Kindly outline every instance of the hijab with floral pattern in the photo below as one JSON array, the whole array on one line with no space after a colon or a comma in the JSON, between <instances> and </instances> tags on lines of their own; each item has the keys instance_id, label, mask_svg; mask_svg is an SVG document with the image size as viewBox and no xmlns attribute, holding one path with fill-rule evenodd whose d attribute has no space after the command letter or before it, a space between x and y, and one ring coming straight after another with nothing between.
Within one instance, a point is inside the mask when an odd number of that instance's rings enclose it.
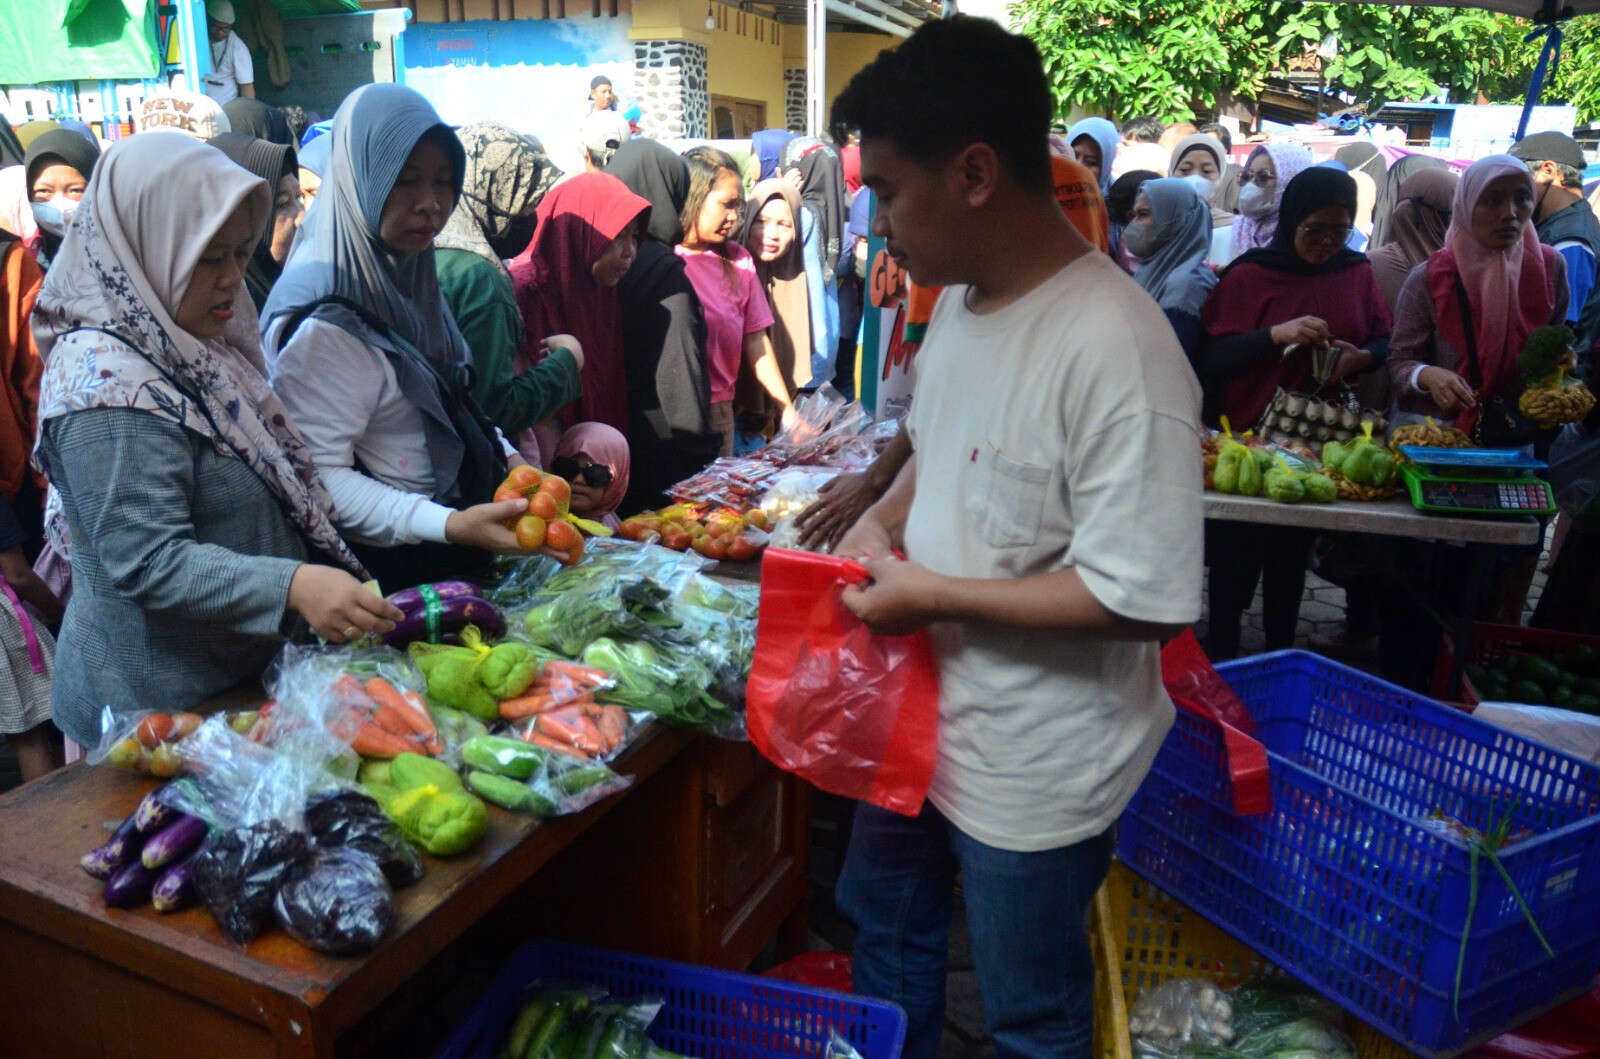
<instances>
[{"instance_id":1,"label":"hijab with floral pattern","mask_svg":"<svg viewBox=\"0 0 1600 1059\"><path fill-rule=\"evenodd\" d=\"M272 492L290 518L324 556L358 575L365 572L331 524L332 506L304 440L265 378L254 309L243 283L236 288L231 325L219 339L199 340L173 319L199 260L216 232L241 207L247 208L253 232L259 238L270 218L272 195L264 181L234 164L220 151L181 133L149 132L114 143L101 160L39 296L34 313L34 332L45 367L40 396L39 422L93 408L136 408L169 420L215 442L241 459ZM117 342L62 341L74 331L103 331Z\"/></svg>"}]
</instances>

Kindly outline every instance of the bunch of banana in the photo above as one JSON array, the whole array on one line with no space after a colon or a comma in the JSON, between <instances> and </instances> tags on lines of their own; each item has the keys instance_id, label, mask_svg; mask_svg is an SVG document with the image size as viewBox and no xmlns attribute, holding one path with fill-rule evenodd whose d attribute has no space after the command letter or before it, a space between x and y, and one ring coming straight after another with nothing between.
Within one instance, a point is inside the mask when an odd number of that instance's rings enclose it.
<instances>
[{"instance_id":1,"label":"bunch of banana","mask_svg":"<svg viewBox=\"0 0 1600 1059\"><path fill-rule=\"evenodd\" d=\"M1584 419L1595 406L1595 395L1581 382L1566 382L1548 386L1527 387L1523 392L1518 403L1519 410L1529 419L1543 427L1551 427Z\"/></svg>"}]
</instances>

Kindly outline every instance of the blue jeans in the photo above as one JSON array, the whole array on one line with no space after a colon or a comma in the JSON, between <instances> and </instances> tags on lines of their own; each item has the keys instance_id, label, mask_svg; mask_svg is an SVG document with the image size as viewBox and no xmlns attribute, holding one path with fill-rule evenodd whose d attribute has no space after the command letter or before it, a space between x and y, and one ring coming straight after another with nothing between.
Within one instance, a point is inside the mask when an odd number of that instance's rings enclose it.
<instances>
[{"instance_id":1,"label":"blue jeans","mask_svg":"<svg viewBox=\"0 0 1600 1059\"><path fill-rule=\"evenodd\" d=\"M1019 853L988 846L958 830L929 803L914 820L864 803L859 804L848 851L837 889L838 908L859 928L852 965L856 992L900 1003L909 1017L904 1059L933 1059L943 1030L948 931L955 874L961 871L971 943L988 1025L1000 1059L1089 1059L1092 1047L1094 970L1086 930L1087 911L1108 870L1113 846L1112 829L1078 844L1034 853Z\"/></svg>"}]
</instances>

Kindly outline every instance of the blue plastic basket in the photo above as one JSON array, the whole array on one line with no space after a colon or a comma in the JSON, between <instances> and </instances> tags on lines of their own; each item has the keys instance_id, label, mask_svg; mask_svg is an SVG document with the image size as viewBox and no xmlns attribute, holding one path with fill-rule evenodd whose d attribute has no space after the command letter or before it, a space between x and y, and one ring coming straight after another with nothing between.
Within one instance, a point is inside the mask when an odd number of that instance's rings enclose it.
<instances>
[{"instance_id":1,"label":"blue plastic basket","mask_svg":"<svg viewBox=\"0 0 1600 1059\"><path fill-rule=\"evenodd\" d=\"M434 1059L494 1059L507 1036L526 987L536 981L588 984L602 988L624 1001L655 999L665 1002L648 1034L659 1046L700 1059L764 1059L823 1055L834 1029L866 1059L899 1059L907 1026L904 1012L895 1004L759 977L634 955L553 942L538 942L518 952L499 973L476 1008Z\"/></svg>"},{"instance_id":2,"label":"blue plastic basket","mask_svg":"<svg viewBox=\"0 0 1600 1059\"><path fill-rule=\"evenodd\" d=\"M1259 817L1234 816L1220 734L1216 726L1179 710L1177 721L1122 823L1118 854L1129 866L1274 962L1413 1049L1435 1057L1460 1053L1585 988L1600 962L1600 769L1387 683L1306 652L1281 651L1218 667L1258 722L1256 735L1268 750L1273 810ZM1468 845L1422 824L1436 810L1479 828L1514 804L1515 825L1532 833L1506 846L1499 857L1557 954L1548 958L1494 867L1480 859L1479 894L1461 974L1458 1019L1453 997L1472 874Z\"/></svg>"}]
</instances>

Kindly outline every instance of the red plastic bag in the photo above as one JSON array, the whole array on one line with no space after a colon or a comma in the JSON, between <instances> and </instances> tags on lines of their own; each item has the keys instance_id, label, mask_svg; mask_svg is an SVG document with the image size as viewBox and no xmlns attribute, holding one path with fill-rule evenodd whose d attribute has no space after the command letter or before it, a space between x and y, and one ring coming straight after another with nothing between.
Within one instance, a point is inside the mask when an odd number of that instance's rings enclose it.
<instances>
[{"instance_id":1,"label":"red plastic bag","mask_svg":"<svg viewBox=\"0 0 1600 1059\"><path fill-rule=\"evenodd\" d=\"M1589 992L1509 1033L1503 1035L1469 1053L1467 1059L1593 1059L1600 1054L1600 979Z\"/></svg>"},{"instance_id":2,"label":"red plastic bag","mask_svg":"<svg viewBox=\"0 0 1600 1059\"><path fill-rule=\"evenodd\" d=\"M853 962L850 954L832 951L814 951L801 954L784 963L763 972L763 976L802 985L832 990L841 993L851 993L853 989Z\"/></svg>"},{"instance_id":3,"label":"red plastic bag","mask_svg":"<svg viewBox=\"0 0 1600 1059\"><path fill-rule=\"evenodd\" d=\"M1260 815L1271 811L1271 797L1266 750L1253 736L1254 721L1243 703L1211 664L1190 628L1162 648L1161 659L1163 680L1167 690L1179 707L1216 723L1222 730L1233 795L1233 811L1239 815Z\"/></svg>"},{"instance_id":4,"label":"red plastic bag","mask_svg":"<svg viewBox=\"0 0 1600 1059\"><path fill-rule=\"evenodd\" d=\"M828 792L912 816L919 813L932 779L937 753L938 669L927 633L898 638L873 635L841 602L844 586L866 580L866 571L857 563L829 556L771 548L764 554L756 646L747 689L747 721L751 741L767 759Z\"/></svg>"}]
</instances>

